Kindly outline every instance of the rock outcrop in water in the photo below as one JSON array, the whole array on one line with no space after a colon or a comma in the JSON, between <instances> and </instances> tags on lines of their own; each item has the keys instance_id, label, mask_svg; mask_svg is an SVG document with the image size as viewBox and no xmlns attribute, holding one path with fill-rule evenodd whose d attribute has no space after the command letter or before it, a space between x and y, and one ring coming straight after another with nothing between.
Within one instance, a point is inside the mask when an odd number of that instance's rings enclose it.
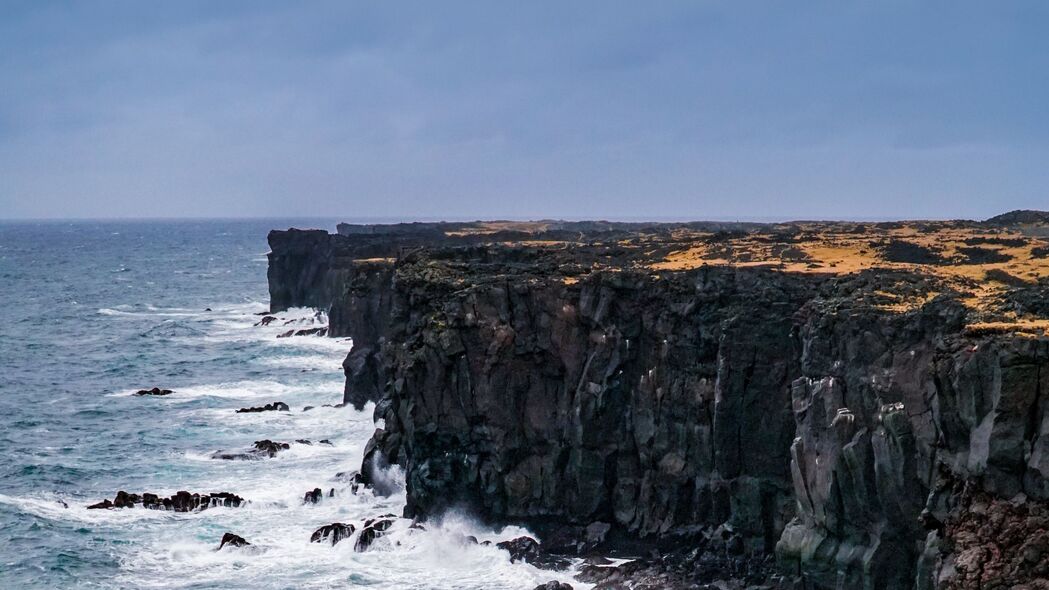
<instances>
[{"instance_id":1,"label":"rock outcrop in water","mask_svg":"<svg viewBox=\"0 0 1049 590\"><path fill-rule=\"evenodd\" d=\"M267 404L263 406L240 408L235 413L256 413L268 411L280 411L285 412L290 411L289 406L282 402L279 401Z\"/></svg>"},{"instance_id":2,"label":"rock outcrop in water","mask_svg":"<svg viewBox=\"0 0 1049 590\"><path fill-rule=\"evenodd\" d=\"M336 523L331 524L323 526L316 530L312 535L310 541L315 543L324 542L329 542L333 545L344 539L351 537L357 528L352 524Z\"/></svg>"},{"instance_id":3,"label":"rock outcrop in water","mask_svg":"<svg viewBox=\"0 0 1049 590\"><path fill-rule=\"evenodd\" d=\"M169 395L173 393L173 391L169 389L163 389L158 387L154 387L150 389L142 389L135 392L134 395L139 396L164 396Z\"/></svg>"},{"instance_id":4,"label":"rock outcrop in water","mask_svg":"<svg viewBox=\"0 0 1049 590\"><path fill-rule=\"evenodd\" d=\"M380 485L385 464L404 468L409 499L405 516L423 518L460 506L494 522L530 526L553 551L662 551L662 562L641 560L608 574L627 587L648 582L667 587L713 582L712 574L785 587L898 589L960 588L1001 575L1015 585L1032 584L1044 566L1042 517L1049 501L1049 318L1037 304L1048 296L1049 263L1035 253L1046 246L1039 228L1002 229L1000 223L784 224L768 226L542 223L343 227L333 236L298 232L270 233L273 307L314 304L329 310L331 335L352 337L355 344L346 361L346 403L376 402L375 415L383 421L366 449L363 480ZM998 253L975 265L963 250L975 243ZM919 260L899 256L918 251L935 254ZM995 278L999 272L1017 278L1015 286Z\"/></svg>"},{"instance_id":5,"label":"rock outcrop in water","mask_svg":"<svg viewBox=\"0 0 1049 590\"><path fill-rule=\"evenodd\" d=\"M212 458L223 460L255 460L274 457L280 452L290 448L290 444L281 442L272 441L268 440L255 441L252 448L245 451L217 451L212 454Z\"/></svg>"},{"instance_id":6,"label":"rock outcrop in water","mask_svg":"<svg viewBox=\"0 0 1049 590\"><path fill-rule=\"evenodd\" d=\"M218 550L221 550L224 546L239 547L249 546L252 544L242 537L230 532L226 532L222 538Z\"/></svg>"},{"instance_id":7,"label":"rock outcrop in water","mask_svg":"<svg viewBox=\"0 0 1049 590\"><path fill-rule=\"evenodd\" d=\"M87 509L103 509L140 507L149 509L164 510L170 510L176 512L191 512L206 509L212 507L238 507L245 503L244 499L234 494L226 492L221 492L206 494L191 493L186 491L180 491L169 497L163 497L152 493L134 494L123 491L119 491L112 501L107 500L88 506Z\"/></svg>"}]
</instances>

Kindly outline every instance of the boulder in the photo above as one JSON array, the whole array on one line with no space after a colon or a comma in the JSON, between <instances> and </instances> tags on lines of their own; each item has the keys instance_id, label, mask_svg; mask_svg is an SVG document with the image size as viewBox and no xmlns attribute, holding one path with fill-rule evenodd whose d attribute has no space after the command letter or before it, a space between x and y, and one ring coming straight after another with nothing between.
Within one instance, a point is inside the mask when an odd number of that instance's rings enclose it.
<instances>
[{"instance_id":1,"label":"boulder","mask_svg":"<svg viewBox=\"0 0 1049 590\"><path fill-rule=\"evenodd\" d=\"M221 539L218 549L219 550L228 545L232 547L240 547L252 545L242 537L230 532L226 532Z\"/></svg>"},{"instance_id":2,"label":"boulder","mask_svg":"<svg viewBox=\"0 0 1049 590\"><path fill-rule=\"evenodd\" d=\"M389 518L380 518L376 519L370 519L365 522L364 527L361 531L354 546L355 552L363 552L368 550L377 538L382 537L394 522Z\"/></svg>"},{"instance_id":3,"label":"boulder","mask_svg":"<svg viewBox=\"0 0 1049 590\"><path fill-rule=\"evenodd\" d=\"M352 536L356 529L353 524L337 523L323 526L318 529L311 535L310 542L320 543L318 542L330 541L332 545Z\"/></svg>"},{"instance_id":4,"label":"boulder","mask_svg":"<svg viewBox=\"0 0 1049 590\"><path fill-rule=\"evenodd\" d=\"M497 543L496 547L509 552L511 563L523 561L541 569L548 569L561 570L565 569L571 564L567 558L550 554L544 551L539 543L531 537L523 536L510 540Z\"/></svg>"},{"instance_id":5,"label":"boulder","mask_svg":"<svg viewBox=\"0 0 1049 590\"><path fill-rule=\"evenodd\" d=\"M303 502L307 504L317 504L324 497L323 492L320 488L315 488L315 489L305 494Z\"/></svg>"}]
</instances>

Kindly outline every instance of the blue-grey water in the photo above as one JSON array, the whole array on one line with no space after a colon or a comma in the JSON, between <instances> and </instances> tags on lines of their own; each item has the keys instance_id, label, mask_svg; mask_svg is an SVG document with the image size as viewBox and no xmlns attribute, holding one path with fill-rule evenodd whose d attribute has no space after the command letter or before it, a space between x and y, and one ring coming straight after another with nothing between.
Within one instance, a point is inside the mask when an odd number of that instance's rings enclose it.
<instances>
[{"instance_id":1,"label":"blue-grey water","mask_svg":"<svg viewBox=\"0 0 1049 590\"><path fill-rule=\"evenodd\" d=\"M486 531L464 516L451 514L421 534L402 520L368 552L354 553L352 541L334 545L309 543L311 531L330 522L354 522L387 513L401 514L404 494L381 499L366 491L354 496L334 475L358 467L366 440L374 429L371 410L320 407L341 402L343 382L340 364L350 346L350 340L313 337L275 338L290 328L321 326L327 320L313 309L290 310L268 327L254 326L268 306L266 275L267 230L292 226L334 229L334 220L259 221L160 221L0 223L0 588L441 588L528 588L559 576L510 562L505 551L463 542L464 533L494 540L515 536L520 530ZM119 490L161 493L230 491L251 501L247 506L178 513L142 509L88 510L85 506L113 496ZM274 458L258 461L222 461L209 456L218 449L241 449L265 438L282 441L331 439L333 446L296 444ZM236 409L277 401L290 404L292 412L235 413ZM215 550L226 530L247 538L252 547ZM317 505L303 504L302 495L316 487L337 492ZM131 392L156 385L176 391L167 397L137 397Z\"/></svg>"}]
</instances>

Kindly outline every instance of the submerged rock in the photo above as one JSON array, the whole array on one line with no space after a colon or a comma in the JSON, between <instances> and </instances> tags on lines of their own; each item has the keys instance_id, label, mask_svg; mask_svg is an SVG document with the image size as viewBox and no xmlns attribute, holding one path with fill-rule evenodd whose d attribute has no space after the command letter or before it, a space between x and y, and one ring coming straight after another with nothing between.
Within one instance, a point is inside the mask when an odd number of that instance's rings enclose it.
<instances>
[{"instance_id":1,"label":"submerged rock","mask_svg":"<svg viewBox=\"0 0 1049 590\"><path fill-rule=\"evenodd\" d=\"M218 550L220 550L227 545L234 547L240 547L252 545L243 538L231 532L226 532L221 539Z\"/></svg>"},{"instance_id":2,"label":"submerged rock","mask_svg":"<svg viewBox=\"0 0 1049 590\"><path fill-rule=\"evenodd\" d=\"M254 326L267 326L278 318L274 316L270 315L266 315L259 320Z\"/></svg>"},{"instance_id":3,"label":"submerged rock","mask_svg":"<svg viewBox=\"0 0 1049 590\"><path fill-rule=\"evenodd\" d=\"M172 394L174 390L166 389L162 389L158 387L154 387L150 389L142 389L137 391L134 395L139 396L164 396Z\"/></svg>"},{"instance_id":4,"label":"submerged rock","mask_svg":"<svg viewBox=\"0 0 1049 590\"><path fill-rule=\"evenodd\" d=\"M263 406L242 408L236 410L236 413L253 413L269 411L281 411L286 412L290 410L289 406L283 402L278 401L276 402L270 403Z\"/></svg>"}]
</instances>

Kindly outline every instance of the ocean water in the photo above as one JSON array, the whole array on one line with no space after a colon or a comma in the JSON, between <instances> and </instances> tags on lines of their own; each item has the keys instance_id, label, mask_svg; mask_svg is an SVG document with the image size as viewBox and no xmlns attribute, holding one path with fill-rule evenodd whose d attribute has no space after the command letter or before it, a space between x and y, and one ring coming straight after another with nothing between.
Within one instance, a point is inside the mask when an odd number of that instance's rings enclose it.
<instances>
[{"instance_id":1,"label":"ocean water","mask_svg":"<svg viewBox=\"0 0 1049 590\"><path fill-rule=\"evenodd\" d=\"M276 339L283 330L323 325L327 318L311 309L290 310L267 328L254 325L267 308L266 231L290 226L334 229L335 220L243 221L0 223L0 588L397 588L528 589L552 579L571 581L569 576L509 562L509 554L494 547L466 543L464 534L498 542L527 532L520 529L487 530L466 515L448 514L419 533L403 518L367 552L353 552L353 539L334 545L309 543L310 534L321 525L402 513L404 493L382 498L365 491L354 496L334 475L358 468L365 443L373 430L372 410L320 407L340 403L343 381L340 364L352 342L314 336ZM144 509L86 510L86 505L113 497L119 489L135 493L233 492L251 501L244 507L177 513ZM272 460L226 461L209 458L216 449L245 449L258 440L331 439L333 446L295 444ZM237 414L236 408L285 401L292 411ZM216 549L227 530L248 539L251 547ZM316 487L337 492L316 506L302 503L303 495ZM131 392L156 385L176 392L167 397L137 397Z\"/></svg>"}]
</instances>

